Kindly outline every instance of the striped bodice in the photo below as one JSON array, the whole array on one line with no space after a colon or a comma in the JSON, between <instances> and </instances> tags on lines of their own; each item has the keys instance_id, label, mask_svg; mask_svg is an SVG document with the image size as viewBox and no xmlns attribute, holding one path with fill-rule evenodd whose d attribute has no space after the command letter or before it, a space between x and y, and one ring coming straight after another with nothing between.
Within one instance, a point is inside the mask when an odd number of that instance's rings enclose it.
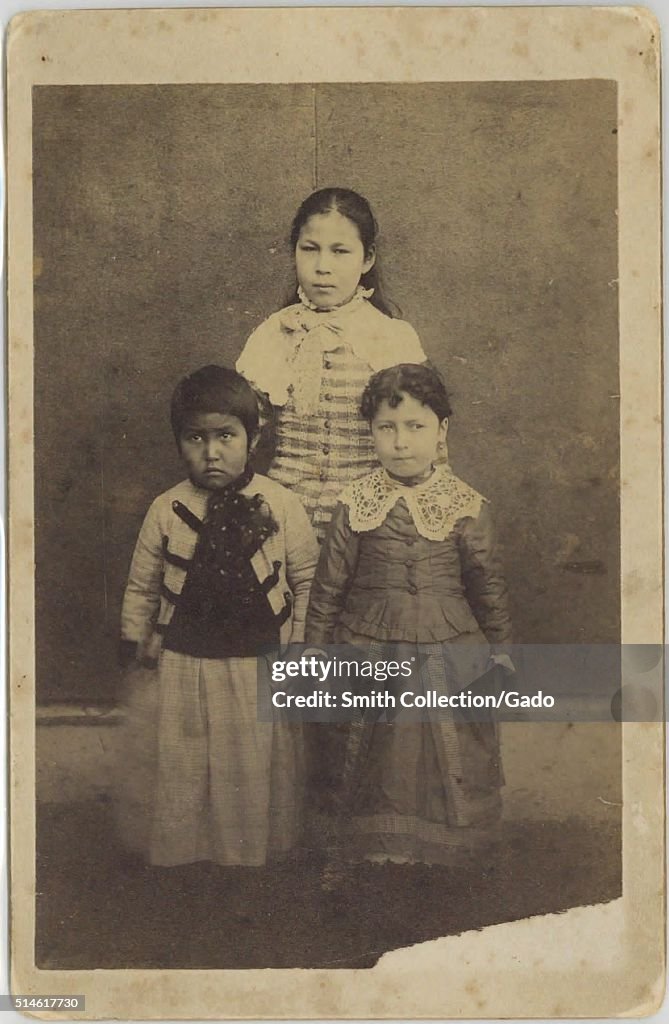
<instances>
[{"instance_id":1,"label":"striped bodice","mask_svg":"<svg viewBox=\"0 0 669 1024\"><path fill-rule=\"evenodd\" d=\"M360 417L359 406L362 393L373 371L369 364L356 357L347 345L323 353L321 385L317 410L312 414L297 416L291 397L278 413L276 451L268 475L300 496L319 539L323 537L340 493L346 485L366 474L378 464L368 424Z\"/></svg>"}]
</instances>

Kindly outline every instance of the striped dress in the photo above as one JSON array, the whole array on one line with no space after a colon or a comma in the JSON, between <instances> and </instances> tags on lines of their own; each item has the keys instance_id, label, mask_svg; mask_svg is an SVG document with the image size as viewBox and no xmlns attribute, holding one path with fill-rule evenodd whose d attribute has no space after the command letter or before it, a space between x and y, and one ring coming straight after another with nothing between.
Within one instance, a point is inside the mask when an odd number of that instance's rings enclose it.
<instances>
[{"instance_id":1,"label":"striped dress","mask_svg":"<svg viewBox=\"0 0 669 1024\"><path fill-rule=\"evenodd\" d=\"M366 474L377 462L369 427L361 418L359 411L360 396L370 376L370 366L341 345L335 350L324 354L322 379L317 412L300 416L295 409L292 394L278 416L276 450L268 475L299 495L318 536L322 538L329 522L339 494L348 483Z\"/></svg>"},{"instance_id":2,"label":"striped dress","mask_svg":"<svg viewBox=\"0 0 669 1024\"><path fill-rule=\"evenodd\" d=\"M318 312L300 302L270 316L250 337L238 361L237 370L268 396L276 411L276 449L267 475L299 495L320 541L324 537L340 492L345 486L378 465L369 428L358 410L364 387L373 373L399 363L423 363L426 358L416 332L407 322L387 317L369 302L360 290L349 303L332 311Z\"/></svg>"}]
</instances>

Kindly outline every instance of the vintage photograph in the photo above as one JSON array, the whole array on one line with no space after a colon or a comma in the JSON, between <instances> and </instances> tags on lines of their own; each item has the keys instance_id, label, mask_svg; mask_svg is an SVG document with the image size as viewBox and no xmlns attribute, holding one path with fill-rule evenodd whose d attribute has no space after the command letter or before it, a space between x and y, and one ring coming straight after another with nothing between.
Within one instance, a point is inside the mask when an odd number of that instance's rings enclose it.
<instances>
[{"instance_id":1,"label":"vintage photograph","mask_svg":"<svg viewBox=\"0 0 669 1024\"><path fill-rule=\"evenodd\" d=\"M619 643L620 635L618 379L615 83L590 81L383 85L44 87L33 91L35 306L36 589L38 720L38 919L35 957L41 967L365 967L389 949L508 920L616 898L621 892L621 748L619 723L510 723L455 807L452 794L467 749L445 757L424 727L398 725L371 763L366 812L369 849L324 894L319 837L300 835L300 755L307 754L306 811L333 795L343 756L332 726L314 722L300 738L255 721L257 646L271 641L438 643L528 643ZM114 815L115 773L130 771L133 829L147 832L146 863L125 858ZM280 563L276 612L254 575L244 546ZM259 404L251 384L271 403L275 425L263 463L254 459ZM498 834L495 850L455 857L453 844L489 822ZM126 716L142 716L135 761L124 748ZM348 506L337 498L358 479Z\"/></svg>"},{"instance_id":2,"label":"vintage photograph","mask_svg":"<svg viewBox=\"0 0 669 1024\"><path fill-rule=\"evenodd\" d=\"M620 651L625 641L624 442L621 400L630 357L621 355L621 90L615 75L535 74L359 80L264 80L252 80L35 79L30 85L34 570L34 967L41 972L295 971L357 972L371 978L384 955L440 940L588 908L616 908L624 896L623 844L625 723L618 712L546 721L527 712L495 720L374 712L326 722L295 713L259 714L259 662L267 651L359 649L405 666L419 658L421 694L456 694L481 677L493 688L521 684L524 645L553 664L559 650ZM623 685L624 658L616 657L612 689ZM475 1016L502 1012L485 997ZM389 693L374 681L356 692Z\"/></svg>"}]
</instances>

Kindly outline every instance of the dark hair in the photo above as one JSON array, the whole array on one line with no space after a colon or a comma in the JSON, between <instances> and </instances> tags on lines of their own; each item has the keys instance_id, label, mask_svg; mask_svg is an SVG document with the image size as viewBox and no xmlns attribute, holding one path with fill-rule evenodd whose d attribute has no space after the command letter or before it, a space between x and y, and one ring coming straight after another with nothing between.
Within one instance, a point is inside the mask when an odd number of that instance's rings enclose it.
<instances>
[{"instance_id":1,"label":"dark hair","mask_svg":"<svg viewBox=\"0 0 669 1024\"><path fill-rule=\"evenodd\" d=\"M406 393L428 407L436 414L440 422L452 414L450 402L442 377L436 369L426 364L407 364L398 365L381 371L371 377L362 395L360 410L363 417L370 424L377 413L382 402L386 400L391 408L397 408Z\"/></svg>"},{"instance_id":2,"label":"dark hair","mask_svg":"<svg viewBox=\"0 0 669 1024\"><path fill-rule=\"evenodd\" d=\"M189 414L200 413L216 413L232 415L239 419L246 431L249 443L256 435L259 425L259 414L258 403L255 393L247 381L238 373L231 369L216 365L208 365L199 369L181 380L173 393L170 412L171 423L177 445L180 443L180 436Z\"/></svg>"},{"instance_id":3,"label":"dark hair","mask_svg":"<svg viewBox=\"0 0 669 1024\"><path fill-rule=\"evenodd\" d=\"M378 234L378 225L368 200L358 193L350 189L337 187L330 187L317 190L307 197L298 209L292 224L290 236L291 252L295 251L301 230L312 216L336 212L347 218L357 227L366 257L376 249ZM385 298L382 287L378 255L372 268L361 276L361 284L366 288L374 288L374 295L368 300L382 312L390 317L401 315L401 310ZM287 304L299 301L296 289Z\"/></svg>"}]
</instances>

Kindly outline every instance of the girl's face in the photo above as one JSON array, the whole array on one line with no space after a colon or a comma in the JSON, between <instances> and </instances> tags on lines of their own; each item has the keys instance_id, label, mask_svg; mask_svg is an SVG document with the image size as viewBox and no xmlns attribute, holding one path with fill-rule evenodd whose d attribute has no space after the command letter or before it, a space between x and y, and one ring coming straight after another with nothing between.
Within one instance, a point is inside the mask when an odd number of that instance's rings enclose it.
<instances>
[{"instance_id":1,"label":"girl's face","mask_svg":"<svg viewBox=\"0 0 669 1024\"><path fill-rule=\"evenodd\" d=\"M343 304L353 296L363 274L370 270L375 260L375 252L365 253L357 226L349 219L337 211L311 216L301 229L296 248L295 257L298 282L308 298L316 307L326 309Z\"/></svg>"},{"instance_id":2,"label":"girl's face","mask_svg":"<svg viewBox=\"0 0 669 1024\"><path fill-rule=\"evenodd\" d=\"M184 425L179 438L180 452L193 482L204 489L212 491L219 490L239 477L245 469L249 447L246 429L239 419L232 415L212 412L191 414Z\"/></svg>"},{"instance_id":3,"label":"girl's face","mask_svg":"<svg viewBox=\"0 0 669 1024\"><path fill-rule=\"evenodd\" d=\"M439 456L439 447L446 439L448 419L441 421L431 408L405 392L398 407L392 408L384 398L372 422L371 427L377 455L384 468L393 475L400 478L420 477L427 474Z\"/></svg>"}]
</instances>

